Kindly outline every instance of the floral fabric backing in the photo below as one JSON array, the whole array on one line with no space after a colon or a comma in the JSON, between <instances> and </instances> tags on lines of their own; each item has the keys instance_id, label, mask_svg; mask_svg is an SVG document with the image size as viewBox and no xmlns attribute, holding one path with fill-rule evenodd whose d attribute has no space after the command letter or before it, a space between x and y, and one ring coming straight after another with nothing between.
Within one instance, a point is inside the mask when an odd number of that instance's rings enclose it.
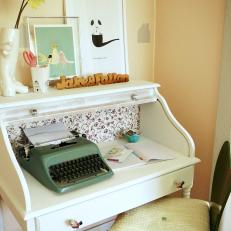
<instances>
[{"instance_id":1,"label":"floral fabric backing","mask_svg":"<svg viewBox=\"0 0 231 231\"><path fill-rule=\"evenodd\" d=\"M22 129L27 128L31 128L41 126L57 123L62 123L70 130L75 130L81 134L86 134L88 139L96 143L108 141L113 140L122 136L126 131L131 130L138 132L140 127L139 111L139 107L136 105L130 105L126 106L116 106L103 109L95 109L90 111L88 110L68 112L63 113L44 116L40 118L36 117L25 120L16 121L12 122L7 126L7 130L9 138L11 143L18 142L22 141Z\"/></svg>"}]
</instances>

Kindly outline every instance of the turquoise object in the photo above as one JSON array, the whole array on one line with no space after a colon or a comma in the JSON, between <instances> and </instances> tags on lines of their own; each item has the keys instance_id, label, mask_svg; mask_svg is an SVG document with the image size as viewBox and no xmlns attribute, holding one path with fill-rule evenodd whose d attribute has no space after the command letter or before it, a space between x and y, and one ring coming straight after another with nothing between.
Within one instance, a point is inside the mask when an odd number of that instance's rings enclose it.
<instances>
[{"instance_id":1,"label":"turquoise object","mask_svg":"<svg viewBox=\"0 0 231 231\"><path fill-rule=\"evenodd\" d=\"M126 137L128 141L128 142L133 143L135 143L139 141L140 137L141 136L137 134L133 134L131 135L126 135Z\"/></svg>"}]
</instances>

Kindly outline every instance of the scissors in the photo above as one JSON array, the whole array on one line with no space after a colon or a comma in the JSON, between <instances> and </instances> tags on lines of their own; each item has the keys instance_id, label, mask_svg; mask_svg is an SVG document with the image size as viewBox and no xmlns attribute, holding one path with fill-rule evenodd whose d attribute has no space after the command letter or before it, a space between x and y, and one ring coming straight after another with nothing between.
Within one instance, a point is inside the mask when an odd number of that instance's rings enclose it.
<instances>
[{"instance_id":1,"label":"scissors","mask_svg":"<svg viewBox=\"0 0 231 231\"><path fill-rule=\"evenodd\" d=\"M24 51L23 53L23 57L25 61L29 66L34 67L38 64L37 63L36 56L30 51Z\"/></svg>"}]
</instances>

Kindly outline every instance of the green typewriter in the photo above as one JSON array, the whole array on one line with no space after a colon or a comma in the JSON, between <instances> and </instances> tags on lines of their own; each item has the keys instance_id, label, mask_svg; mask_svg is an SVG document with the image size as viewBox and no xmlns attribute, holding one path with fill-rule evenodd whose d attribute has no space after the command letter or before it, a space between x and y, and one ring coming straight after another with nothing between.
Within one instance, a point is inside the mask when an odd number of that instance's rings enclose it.
<instances>
[{"instance_id":1,"label":"green typewriter","mask_svg":"<svg viewBox=\"0 0 231 231\"><path fill-rule=\"evenodd\" d=\"M60 193L68 192L86 186L90 185L105 179L113 175L114 174L101 155L97 145L83 137L76 137L55 145L54 144L38 147L30 146L25 153L25 147L18 150L18 160L21 166L26 170L45 186L54 191Z\"/></svg>"}]
</instances>

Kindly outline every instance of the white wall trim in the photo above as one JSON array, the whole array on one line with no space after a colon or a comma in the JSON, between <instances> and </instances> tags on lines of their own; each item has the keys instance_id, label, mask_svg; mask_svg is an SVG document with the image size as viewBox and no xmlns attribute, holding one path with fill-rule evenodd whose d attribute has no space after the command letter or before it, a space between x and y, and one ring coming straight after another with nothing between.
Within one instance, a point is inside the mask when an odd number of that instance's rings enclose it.
<instances>
[{"instance_id":1,"label":"white wall trim","mask_svg":"<svg viewBox=\"0 0 231 231\"><path fill-rule=\"evenodd\" d=\"M0 230L3 231L4 231L3 222L3 214L2 205L2 201L0 197Z\"/></svg>"}]
</instances>

